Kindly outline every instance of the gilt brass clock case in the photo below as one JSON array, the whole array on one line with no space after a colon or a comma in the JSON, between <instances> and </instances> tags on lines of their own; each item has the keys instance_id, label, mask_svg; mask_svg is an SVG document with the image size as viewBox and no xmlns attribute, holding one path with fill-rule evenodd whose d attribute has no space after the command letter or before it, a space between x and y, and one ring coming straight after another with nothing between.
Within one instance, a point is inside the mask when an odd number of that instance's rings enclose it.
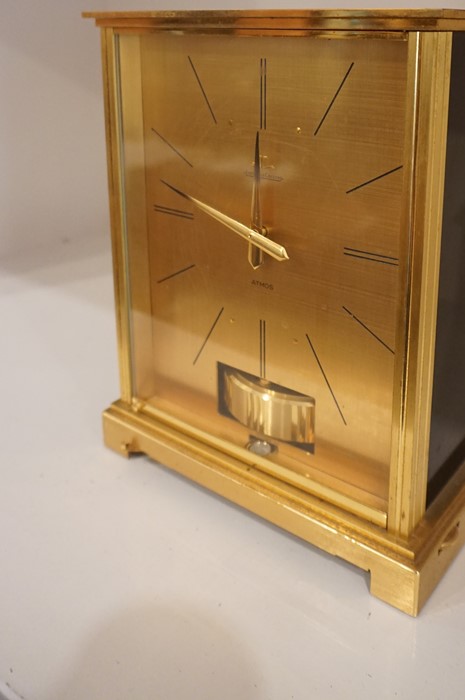
<instances>
[{"instance_id":1,"label":"gilt brass clock case","mask_svg":"<svg viewBox=\"0 0 465 700\"><path fill-rule=\"evenodd\" d=\"M465 66L464 13L457 11L306 11L90 13L101 27L114 266L122 397L104 413L105 443L126 455L140 451L314 544L371 572L371 592L410 614L416 614L463 541L461 522L465 505L465 363L459 349L465 337L464 293L460 278L464 229L459 215L464 202L457 183L465 168L461 72Z\"/></svg>"}]
</instances>

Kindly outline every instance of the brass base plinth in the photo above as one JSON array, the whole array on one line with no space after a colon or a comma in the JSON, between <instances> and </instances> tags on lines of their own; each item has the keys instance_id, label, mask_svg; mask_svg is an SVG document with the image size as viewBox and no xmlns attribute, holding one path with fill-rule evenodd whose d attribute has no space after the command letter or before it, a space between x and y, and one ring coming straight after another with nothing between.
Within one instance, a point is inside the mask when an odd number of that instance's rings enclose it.
<instances>
[{"instance_id":1,"label":"brass base plinth","mask_svg":"<svg viewBox=\"0 0 465 700\"><path fill-rule=\"evenodd\" d=\"M214 492L249 510L308 542L365 570L370 572L370 591L376 597L413 616L417 614L437 584L465 540L465 464L457 473L430 507L422 521L408 540L402 539L377 526L364 521L257 470L205 443L143 413L123 402L115 402L103 415L105 444L126 457L135 452L143 453Z\"/></svg>"}]
</instances>

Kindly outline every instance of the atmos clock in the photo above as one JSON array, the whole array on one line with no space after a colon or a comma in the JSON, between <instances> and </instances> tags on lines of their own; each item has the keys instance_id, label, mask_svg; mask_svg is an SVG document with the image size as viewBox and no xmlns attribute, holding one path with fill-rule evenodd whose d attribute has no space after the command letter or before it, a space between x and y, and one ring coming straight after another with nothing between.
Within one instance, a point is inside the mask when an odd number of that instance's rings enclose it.
<instances>
[{"instance_id":1,"label":"atmos clock","mask_svg":"<svg viewBox=\"0 0 465 700\"><path fill-rule=\"evenodd\" d=\"M89 13L101 27L115 285L122 397L104 412L105 443L125 455L139 451L325 550L371 572L371 592L410 614L416 614L465 539L465 292L463 271L465 260L465 33L465 11L362 11L301 11Z\"/></svg>"}]
</instances>

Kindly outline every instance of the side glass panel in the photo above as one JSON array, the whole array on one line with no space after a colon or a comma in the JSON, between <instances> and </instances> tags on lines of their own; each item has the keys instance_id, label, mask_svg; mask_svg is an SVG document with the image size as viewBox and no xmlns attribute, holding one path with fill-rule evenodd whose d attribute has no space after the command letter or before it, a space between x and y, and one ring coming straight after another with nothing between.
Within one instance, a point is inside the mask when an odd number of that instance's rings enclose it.
<instances>
[{"instance_id":1,"label":"side glass panel","mask_svg":"<svg viewBox=\"0 0 465 700\"><path fill-rule=\"evenodd\" d=\"M428 502L434 498L465 458L465 377L464 368L465 346L465 278L463 274L465 259L463 204L463 180L465 172L465 108L463 66L465 59L465 36L457 31L453 37L449 109L448 142L447 146L440 276L436 340L430 446Z\"/></svg>"}]
</instances>

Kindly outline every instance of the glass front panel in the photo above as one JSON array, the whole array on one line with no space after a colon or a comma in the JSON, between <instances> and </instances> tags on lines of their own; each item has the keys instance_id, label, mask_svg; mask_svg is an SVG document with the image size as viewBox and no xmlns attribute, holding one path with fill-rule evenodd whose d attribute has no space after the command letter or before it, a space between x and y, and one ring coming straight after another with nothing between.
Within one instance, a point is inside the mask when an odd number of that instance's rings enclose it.
<instances>
[{"instance_id":1,"label":"glass front panel","mask_svg":"<svg viewBox=\"0 0 465 700\"><path fill-rule=\"evenodd\" d=\"M122 128L124 147L128 259L131 284L135 396L164 419L187 425L203 440L211 439L262 469L304 489L313 490L315 482L382 511L386 506L391 446L393 379L400 283L399 270L407 66L407 45L405 41L360 37L258 37L165 33L120 37Z\"/></svg>"}]
</instances>

